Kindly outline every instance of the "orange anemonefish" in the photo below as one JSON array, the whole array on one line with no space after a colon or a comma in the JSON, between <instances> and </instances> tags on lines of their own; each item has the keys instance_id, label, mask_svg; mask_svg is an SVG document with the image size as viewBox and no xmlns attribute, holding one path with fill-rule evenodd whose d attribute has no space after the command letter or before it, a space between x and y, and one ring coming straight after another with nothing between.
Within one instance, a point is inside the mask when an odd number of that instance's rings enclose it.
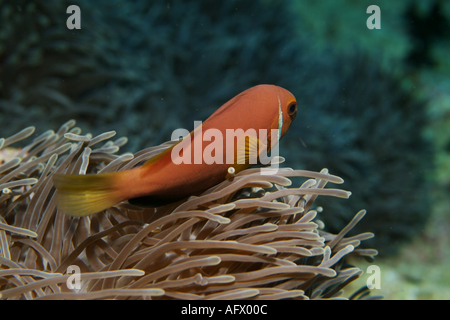
<instances>
[{"instance_id":1,"label":"orange anemonefish","mask_svg":"<svg viewBox=\"0 0 450 320\"><path fill-rule=\"evenodd\" d=\"M66 214L77 216L86 216L106 209L126 200L133 204L157 207L181 200L191 195L199 193L227 179L232 172L237 173L250 166L249 156L255 151L259 158L264 148L266 153L272 149L278 141L288 130L297 113L297 103L295 98L289 91L274 85L258 85L239 94L223 105L198 127L177 143L148 160L140 167L129 170L111 173L86 175L55 175L53 180L57 191L58 208ZM254 129L257 137L247 135L243 141L237 133L233 138L233 163L226 162L226 152L230 150L229 145L218 140L217 133L225 137L230 129L242 132ZM224 159L208 165L206 160L200 162L194 160L196 147L202 152L214 155L214 159ZM174 156L192 160L179 163L174 160ZM204 136L211 128L214 138ZM264 128L268 133L264 138L260 134ZM200 148L195 144L199 141L202 143ZM272 131L278 136L273 140ZM192 146L194 152L190 152Z\"/></svg>"}]
</instances>

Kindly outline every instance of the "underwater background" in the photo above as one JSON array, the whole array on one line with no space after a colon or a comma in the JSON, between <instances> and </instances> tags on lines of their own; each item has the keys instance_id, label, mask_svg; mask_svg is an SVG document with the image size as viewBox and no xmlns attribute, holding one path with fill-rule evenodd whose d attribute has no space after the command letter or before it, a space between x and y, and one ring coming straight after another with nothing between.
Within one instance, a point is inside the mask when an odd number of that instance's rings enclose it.
<instances>
[{"instance_id":1,"label":"underwater background","mask_svg":"<svg viewBox=\"0 0 450 320\"><path fill-rule=\"evenodd\" d=\"M296 1L292 0L224 1L187 0L183 1L42 1L0 0L0 137L7 137L28 126L37 126L36 135L59 126L70 119L76 119L78 127L95 135L110 130L130 139L124 150L134 152L169 140L173 130L180 128L193 129L194 120L204 120L222 104L245 89L261 83L276 84L289 90L296 96L299 108L297 118L281 143L280 152L292 168L318 171L323 168L345 179L343 188L353 193L349 200L324 198L316 201L326 209L319 217L330 231L339 232L359 209L367 209L367 215L355 228L354 233L369 231L377 236L368 243L381 253L372 264L380 266L382 278L381 288L377 293L391 299L450 299L450 235L450 61L450 3L445 1ZM67 29L66 22L70 15L66 11L69 5L78 5L81 11L81 29ZM371 14L366 13L368 6L376 4L381 9L381 29L370 29L365 25ZM356 261L365 270L364 261Z\"/></svg>"}]
</instances>

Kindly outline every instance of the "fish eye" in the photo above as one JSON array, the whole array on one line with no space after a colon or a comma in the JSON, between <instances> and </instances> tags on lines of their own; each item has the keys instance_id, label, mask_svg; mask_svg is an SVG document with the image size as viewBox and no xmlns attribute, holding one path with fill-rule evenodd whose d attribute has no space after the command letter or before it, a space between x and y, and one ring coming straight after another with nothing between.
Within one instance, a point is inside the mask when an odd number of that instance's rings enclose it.
<instances>
[{"instance_id":1,"label":"fish eye","mask_svg":"<svg viewBox=\"0 0 450 320\"><path fill-rule=\"evenodd\" d=\"M297 107L296 103L292 103L292 104L288 106L288 114L291 115L295 113L297 108Z\"/></svg>"}]
</instances>

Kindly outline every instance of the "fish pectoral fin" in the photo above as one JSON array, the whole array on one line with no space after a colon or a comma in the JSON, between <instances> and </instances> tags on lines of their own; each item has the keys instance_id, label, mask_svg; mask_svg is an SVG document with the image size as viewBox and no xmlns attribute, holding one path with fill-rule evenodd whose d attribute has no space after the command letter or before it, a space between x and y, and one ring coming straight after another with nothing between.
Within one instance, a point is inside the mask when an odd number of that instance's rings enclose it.
<instances>
[{"instance_id":1,"label":"fish pectoral fin","mask_svg":"<svg viewBox=\"0 0 450 320\"><path fill-rule=\"evenodd\" d=\"M252 165L257 164L259 160L260 150L264 150L267 146L257 138L252 136L245 136L244 138L238 139L237 148L237 153L235 157L235 162L232 166L234 170L233 174L227 173L226 179L228 179Z\"/></svg>"},{"instance_id":2,"label":"fish pectoral fin","mask_svg":"<svg viewBox=\"0 0 450 320\"><path fill-rule=\"evenodd\" d=\"M259 150L265 148L265 146L258 138L251 136L245 136L245 137L238 139L237 148L236 163L237 165L246 164L248 165L257 164L259 156ZM235 167L236 171L238 169Z\"/></svg>"},{"instance_id":3,"label":"fish pectoral fin","mask_svg":"<svg viewBox=\"0 0 450 320\"><path fill-rule=\"evenodd\" d=\"M107 209L115 205L122 200L118 195L119 194L115 188L117 176L121 173L108 173L104 174L80 175L69 175L57 174L52 177L57 191L57 207L65 214L73 216L87 216Z\"/></svg>"}]
</instances>

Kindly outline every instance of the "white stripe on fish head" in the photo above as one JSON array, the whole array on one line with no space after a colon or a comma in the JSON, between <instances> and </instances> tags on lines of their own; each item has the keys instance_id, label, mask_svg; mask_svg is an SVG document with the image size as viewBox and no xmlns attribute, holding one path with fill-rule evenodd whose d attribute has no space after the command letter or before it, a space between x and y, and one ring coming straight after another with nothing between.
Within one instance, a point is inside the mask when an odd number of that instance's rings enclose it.
<instances>
[{"instance_id":1,"label":"white stripe on fish head","mask_svg":"<svg viewBox=\"0 0 450 320\"><path fill-rule=\"evenodd\" d=\"M279 108L279 112L278 127L278 131L277 142L281 139L281 135L283 123L283 116L281 106L281 102L279 97L278 95Z\"/></svg>"}]
</instances>

